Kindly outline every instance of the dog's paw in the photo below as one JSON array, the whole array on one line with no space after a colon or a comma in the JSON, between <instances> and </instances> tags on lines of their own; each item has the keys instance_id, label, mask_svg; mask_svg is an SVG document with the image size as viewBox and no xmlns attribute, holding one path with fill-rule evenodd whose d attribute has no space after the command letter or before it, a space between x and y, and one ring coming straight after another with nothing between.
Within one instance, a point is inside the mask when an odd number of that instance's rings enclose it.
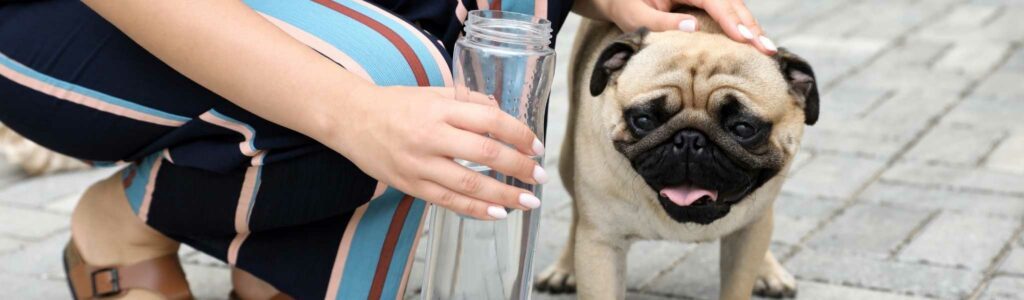
<instances>
[{"instance_id":1,"label":"dog's paw","mask_svg":"<svg viewBox=\"0 0 1024 300\"><path fill-rule=\"evenodd\" d=\"M553 294L570 293L575 293L576 289L576 282L574 274L570 269L559 266L559 264L555 264L550 266L538 276L535 284L535 288L540 291L549 292Z\"/></svg>"},{"instance_id":2,"label":"dog's paw","mask_svg":"<svg viewBox=\"0 0 1024 300\"><path fill-rule=\"evenodd\" d=\"M795 277L777 262L769 252L768 257L760 269L755 284L753 292L756 296L775 298L791 298L796 296L797 289Z\"/></svg>"}]
</instances>

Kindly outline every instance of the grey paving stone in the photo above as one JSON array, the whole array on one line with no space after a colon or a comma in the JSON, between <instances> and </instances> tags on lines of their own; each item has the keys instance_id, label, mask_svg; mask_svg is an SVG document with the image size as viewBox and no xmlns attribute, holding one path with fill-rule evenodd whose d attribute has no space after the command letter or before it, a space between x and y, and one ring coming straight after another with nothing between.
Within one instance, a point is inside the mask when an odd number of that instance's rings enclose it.
<instances>
[{"instance_id":1,"label":"grey paving stone","mask_svg":"<svg viewBox=\"0 0 1024 300\"><path fill-rule=\"evenodd\" d=\"M845 86L830 90L821 96L823 99L827 99L828 103L821 107L820 118L823 120L836 120L857 119L861 118L881 102L891 96L890 91L886 89L854 88Z\"/></svg>"},{"instance_id":2,"label":"grey paving stone","mask_svg":"<svg viewBox=\"0 0 1024 300\"><path fill-rule=\"evenodd\" d=\"M44 206L45 210L52 212L68 215L70 215L73 211L78 202L81 198L83 194L69 194L61 197L57 200L50 203Z\"/></svg>"},{"instance_id":3,"label":"grey paving stone","mask_svg":"<svg viewBox=\"0 0 1024 300\"><path fill-rule=\"evenodd\" d=\"M775 203L775 211L773 237L773 241L781 242L793 245L798 244L801 239L828 217L841 206L842 202L782 195Z\"/></svg>"},{"instance_id":4,"label":"grey paving stone","mask_svg":"<svg viewBox=\"0 0 1024 300\"><path fill-rule=\"evenodd\" d=\"M1007 193L1011 193L1015 195L1024 194L1024 185L1019 184L1024 181L1024 176L981 169L970 169L941 166L928 166L917 164L901 163L894 166L883 173L882 180L889 182L923 185L927 186L948 187L972 191L985 191Z\"/></svg>"},{"instance_id":5,"label":"grey paving stone","mask_svg":"<svg viewBox=\"0 0 1024 300\"><path fill-rule=\"evenodd\" d=\"M39 300L60 299L70 299L71 295L66 283L61 279L57 280L53 279L43 279L38 277L28 276L20 276L0 273L0 295L7 299Z\"/></svg>"},{"instance_id":6,"label":"grey paving stone","mask_svg":"<svg viewBox=\"0 0 1024 300\"><path fill-rule=\"evenodd\" d=\"M975 128L967 126L954 126L946 125L934 127L904 155L904 160L911 161L957 165L972 167L981 161L996 145L1005 135L1005 132Z\"/></svg>"},{"instance_id":7,"label":"grey paving stone","mask_svg":"<svg viewBox=\"0 0 1024 300\"><path fill-rule=\"evenodd\" d=\"M820 123L805 130L802 146L819 154L838 154L887 160L897 153L920 132L924 130L926 124L923 119L913 120L906 119L894 122L870 119L850 120L830 120L822 119Z\"/></svg>"},{"instance_id":8,"label":"grey paving stone","mask_svg":"<svg viewBox=\"0 0 1024 300\"><path fill-rule=\"evenodd\" d=\"M923 210L941 210L980 215L989 215L1013 217L1019 217L1024 215L1024 198L999 194L987 193L979 193L941 188L930 188L926 187L896 184L885 182L877 182L870 185L859 197L867 202L883 204L889 206L912 208Z\"/></svg>"},{"instance_id":9,"label":"grey paving stone","mask_svg":"<svg viewBox=\"0 0 1024 300\"><path fill-rule=\"evenodd\" d=\"M642 241L633 244L628 255L627 274L628 275L627 286L634 289L641 289L649 282L662 273L673 267L675 262L689 253L696 248L695 244L660 241Z\"/></svg>"},{"instance_id":10,"label":"grey paving stone","mask_svg":"<svg viewBox=\"0 0 1024 300\"><path fill-rule=\"evenodd\" d=\"M974 90L973 94L979 96L993 96L1005 98L1018 98L1024 95L1024 85L1019 83L1024 82L1024 73L1020 72L995 72L987 78Z\"/></svg>"},{"instance_id":11,"label":"grey paving stone","mask_svg":"<svg viewBox=\"0 0 1024 300\"><path fill-rule=\"evenodd\" d=\"M903 89L930 89L950 93L956 93L965 89L970 84L970 78L956 72L932 70L917 68L892 68L885 66L872 65L846 80L841 84L856 86L875 88L885 88L898 90Z\"/></svg>"},{"instance_id":12,"label":"grey paving stone","mask_svg":"<svg viewBox=\"0 0 1024 300\"><path fill-rule=\"evenodd\" d=\"M966 297L983 279L981 273L960 269L875 259L838 253L822 252L805 249L784 264L798 279L811 280L870 289L876 289L944 299L960 299Z\"/></svg>"},{"instance_id":13,"label":"grey paving stone","mask_svg":"<svg viewBox=\"0 0 1024 300\"><path fill-rule=\"evenodd\" d=\"M967 98L953 109L943 118L942 123L948 123L969 124L976 128L985 128L991 130L1009 130L1016 133L1024 132L1024 122L1018 122L1020 111L1024 111L1024 101L1020 101L1021 96L978 95L974 95Z\"/></svg>"},{"instance_id":14,"label":"grey paving stone","mask_svg":"<svg viewBox=\"0 0 1024 300\"><path fill-rule=\"evenodd\" d=\"M9 238L4 237L0 237L0 255L11 252L16 251L22 248L26 243L25 241L17 240Z\"/></svg>"},{"instance_id":15,"label":"grey paving stone","mask_svg":"<svg viewBox=\"0 0 1024 300\"><path fill-rule=\"evenodd\" d=\"M848 157L832 155L817 155L798 173L788 179L783 188L784 192L804 196L840 198L851 196L858 189L874 176L884 166L884 162L878 160L854 157Z\"/></svg>"},{"instance_id":16,"label":"grey paving stone","mask_svg":"<svg viewBox=\"0 0 1024 300\"><path fill-rule=\"evenodd\" d=\"M993 170L1011 173L1024 175L1024 155L1020 155L1024 152L1024 133L1016 133L1002 140L995 149L988 157L985 162L984 167L988 169Z\"/></svg>"},{"instance_id":17,"label":"grey paving stone","mask_svg":"<svg viewBox=\"0 0 1024 300\"><path fill-rule=\"evenodd\" d=\"M1024 248L1018 245L1010 249L1012 250L1008 255L1005 260L1001 262L998 268L999 272L1007 274L1020 275L1024 275Z\"/></svg>"},{"instance_id":18,"label":"grey paving stone","mask_svg":"<svg viewBox=\"0 0 1024 300\"><path fill-rule=\"evenodd\" d=\"M184 267L191 291L197 299L226 299L232 287L230 273L229 269L203 266L189 265L185 265Z\"/></svg>"},{"instance_id":19,"label":"grey paving stone","mask_svg":"<svg viewBox=\"0 0 1024 300\"><path fill-rule=\"evenodd\" d=\"M829 24L833 16L850 14L852 10L856 17L862 20L872 20L868 22L863 22L852 30L845 32L844 37L862 37L886 39L893 39L905 34L912 28L926 21L930 21L930 16L943 5L937 1L930 1L926 5L909 1L864 1L849 9L845 9L827 17L822 23Z\"/></svg>"},{"instance_id":20,"label":"grey paving stone","mask_svg":"<svg viewBox=\"0 0 1024 300\"><path fill-rule=\"evenodd\" d=\"M986 289L980 298L986 300L990 299L995 300L1017 300L1024 299L1024 278L1001 276L995 278L990 281Z\"/></svg>"},{"instance_id":21,"label":"grey paving stone","mask_svg":"<svg viewBox=\"0 0 1024 300\"><path fill-rule=\"evenodd\" d=\"M974 216L948 213L940 214L908 245L899 254L898 259L912 262L921 261L948 266L963 267L973 270L983 270L988 267L1010 239L1015 231L1021 224L1019 220L984 216Z\"/></svg>"},{"instance_id":22,"label":"grey paving stone","mask_svg":"<svg viewBox=\"0 0 1024 300\"><path fill-rule=\"evenodd\" d=\"M97 168L91 170L63 173L31 178L8 187L0 191L0 203L17 203L23 205L40 207L68 195L81 193L90 185L104 178L117 171L115 168Z\"/></svg>"},{"instance_id":23,"label":"grey paving stone","mask_svg":"<svg viewBox=\"0 0 1024 300\"><path fill-rule=\"evenodd\" d=\"M719 290L719 269L718 265L719 255L719 242L698 245L683 261L669 272L651 282L646 291L658 294L683 296L701 299L708 299L717 297Z\"/></svg>"},{"instance_id":24,"label":"grey paving stone","mask_svg":"<svg viewBox=\"0 0 1024 300\"><path fill-rule=\"evenodd\" d=\"M796 299L819 300L849 300L860 299L883 300L922 300L928 298L923 298L883 292L869 290L867 289L856 288L833 284L827 284L810 281L798 281L798 291Z\"/></svg>"},{"instance_id":25,"label":"grey paving stone","mask_svg":"<svg viewBox=\"0 0 1024 300\"><path fill-rule=\"evenodd\" d=\"M852 67L861 65L871 57L883 49L886 44L886 40L865 38L843 38L831 36L824 36L800 34L795 36L787 37L780 40L779 44L800 55L807 60L814 63L817 80L825 86Z\"/></svg>"},{"instance_id":26,"label":"grey paving stone","mask_svg":"<svg viewBox=\"0 0 1024 300\"><path fill-rule=\"evenodd\" d=\"M986 74L1000 63L1011 48L1010 44L983 43L964 42L957 44L941 59L936 63L935 68L942 70L948 70L965 74L974 77Z\"/></svg>"},{"instance_id":27,"label":"grey paving stone","mask_svg":"<svg viewBox=\"0 0 1024 300\"><path fill-rule=\"evenodd\" d=\"M0 206L0 224L0 235L27 240L37 240L45 237L55 232L67 228L71 219L67 216L27 209L4 206Z\"/></svg>"},{"instance_id":28,"label":"grey paving stone","mask_svg":"<svg viewBox=\"0 0 1024 300\"><path fill-rule=\"evenodd\" d=\"M827 249L834 252L846 252L882 258L889 256L929 215L928 211L915 210L881 206L869 204L858 204L849 208L820 231L814 234L807 243L808 246L817 249Z\"/></svg>"},{"instance_id":29,"label":"grey paving stone","mask_svg":"<svg viewBox=\"0 0 1024 300\"><path fill-rule=\"evenodd\" d=\"M65 231L39 242L28 244L20 250L5 254L0 254L0 264L2 273L21 275L26 275L45 278L64 278L64 273L61 259L64 247L70 238L70 233Z\"/></svg>"},{"instance_id":30,"label":"grey paving stone","mask_svg":"<svg viewBox=\"0 0 1024 300\"><path fill-rule=\"evenodd\" d=\"M1024 48L1018 48L1010 55L1005 63L1000 67L999 71L1008 72L1017 72L1019 73L1024 72Z\"/></svg>"},{"instance_id":31,"label":"grey paving stone","mask_svg":"<svg viewBox=\"0 0 1024 300\"><path fill-rule=\"evenodd\" d=\"M894 46L886 51L883 55L873 62L873 65L890 67L891 68L907 67L914 68L928 68L938 60L952 45L952 43L931 41L919 41L915 42L905 42Z\"/></svg>"},{"instance_id":32,"label":"grey paving stone","mask_svg":"<svg viewBox=\"0 0 1024 300\"><path fill-rule=\"evenodd\" d=\"M868 113L867 118L871 121L884 121L884 125L888 125L891 131L898 131L894 127L913 129L917 128L918 124L923 124L934 118L959 102L959 95L952 93L927 89L903 89L895 93Z\"/></svg>"}]
</instances>

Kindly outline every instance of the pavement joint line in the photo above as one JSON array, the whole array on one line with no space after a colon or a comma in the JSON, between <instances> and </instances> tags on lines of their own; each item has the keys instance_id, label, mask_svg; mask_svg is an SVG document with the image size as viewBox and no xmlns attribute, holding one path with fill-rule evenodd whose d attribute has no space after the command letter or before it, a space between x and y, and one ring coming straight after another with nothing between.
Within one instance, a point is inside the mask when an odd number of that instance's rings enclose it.
<instances>
[{"instance_id":1,"label":"pavement joint line","mask_svg":"<svg viewBox=\"0 0 1024 300\"><path fill-rule=\"evenodd\" d=\"M983 273L983 279L978 284L968 298L968 299L973 300L978 299L996 275L999 266L1009 254L1014 244L1024 233L1024 218L1021 218L1018 227L1011 236L1009 240L1005 242L999 253L992 260Z\"/></svg>"},{"instance_id":2,"label":"pavement joint line","mask_svg":"<svg viewBox=\"0 0 1024 300\"><path fill-rule=\"evenodd\" d=\"M950 42L943 42L944 46L932 57L926 62L926 69L933 69L938 62L950 52L955 48L955 44Z\"/></svg>"},{"instance_id":3,"label":"pavement joint line","mask_svg":"<svg viewBox=\"0 0 1024 300\"><path fill-rule=\"evenodd\" d=\"M1000 137L991 143L986 149L985 153L975 161L972 167L977 168L983 167L990 157L1000 145L1006 141L1012 135L1005 130L1000 130Z\"/></svg>"},{"instance_id":4,"label":"pavement joint line","mask_svg":"<svg viewBox=\"0 0 1024 300\"><path fill-rule=\"evenodd\" d=\"M888 89L883 95L873 100L868 106L865 110L857 114L856 119L867 119L868 115L875 111L879 107L883 104L893 100L893 98L897 95L897 91L892 89Z\"/></svg>"},{"instance_id":5,"label":"pavement joint line","mask_svg":"<svg viewBox=\"0 0 1024 300\"><path fill-rule=\"evenodd\" d=\"M933 222L941 213L941 209L933 209L925 219L923 220L912 229L908 236L903 239L895 248L891 250L888 258L891 260L897 260L897 257L900 252L923 232L925 228Z\"/></svg>"},{"instance_id":6,"label":"pavement joint line","mask_svg":"<svg viewBox=\"0 0 1024 300\"><path fill-rule=\"evenodd\" d=\"M883 183L909 187L915 187L933 189L937 188L942 190L960 192L983 195L989 195L1006 196L1016 198L1024 198L1024 192L1001 191L975 187L962 187L930 183L921 183L882 178L878 182Z\"/></svg>"},{"instance_id":7,"label":"pavement joint line","mask_svg":"<svg viewBox=\"0 0 1024 300\"><path fill-rule=\"evenodd\" d=\"M702 299L686 295L682 295L666 293L661 293L649 291L641 291L633 289L627 288L627 292L630 292L638 294L659 297L674 299L689 300L697 300Z\"/></svg>"}]
</instances>

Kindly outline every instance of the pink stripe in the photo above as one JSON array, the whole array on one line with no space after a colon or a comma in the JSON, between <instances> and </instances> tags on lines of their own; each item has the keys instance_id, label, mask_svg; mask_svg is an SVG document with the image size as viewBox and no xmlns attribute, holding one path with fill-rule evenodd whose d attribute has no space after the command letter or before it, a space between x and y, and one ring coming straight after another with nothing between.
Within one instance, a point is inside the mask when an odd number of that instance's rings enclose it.
<instances>
[{"instance_id":1,"label":"pink stripe","mask_svg":"<svg viewBox=\"0 0 1024 300\"><path fill-rule=\"evenodd\" d=\"M62 88L56 86L18 72L4 65L0 64L0 75L16 83L44 94L101 111L136 120L171 127L183 126L184 122L158 117L122 107L70 90ZM1 53L0 58L10 59Z\"/></svg>"},{"instance_id":2,"label":"pink stripe","mask_svg":"<svg viewBox=\"0 0 1024 300\"><path fill-rule=\"evenodd\" d=\"M548 7L547 0L534 0L534 4L535 8L534 15L535 16L542 19L547 19Z\"/></svg>"},{"instance_id":3,"label":"pink stripe","mask_svg":"<svg viewBox=\"0 0 1024 300\"><path fill-rule=\"evenodd\" d=\"M468 13L467 8L463 5L462 0L459 0L457 4L456 10L455 12L458 19L460 23L464 23L468 15Z\"/></svg>"},{"instance_id":4,"label":"pink stripe","mask_svg":"<svg viewBox=\"0 0 1024 300\"><path fill-rule=\"evenodd\" d=\"M240 151L247 156L254 156L259 153L257 150L252 148L250 142L253 139L254 133L245 126L219 117L209 112L207 112L200 115L199 118L209 123L233 130L243 135L244 139L239 145Z\"/></svg>"},{"instance_id":5,"label":"pink stripe","mask_svg":"<svg viewBox=\"0 0 1024 300\"><path fill-rule=\"evenodd\" d=\"M155 188L156 178L159 170L162 164L163 159L157 158L153 165L151 169L145 189L143 200L140 207L138 214L140 219L145 223L148 219L148 213L151 205L152 199L152 195Z\"/></svg>"},{"instance_id":6,"label":"pink stripe","mask_svg":"<svg viewBox=\"0 0 1024 300\"><path fill-rule=\"evenodd\" d=\"M335 62L341 65L347 70L363 78L373 82L372 78L366 70L353 59L327 42L288 23L266 14L260 13L261 15L283 31L302 43L314 49Z\"/></svg>"},{"instance_id":7,"label":"pink stripe","mask_svg":"<svg viewBox=\"0 0 1024 300\"><path fill-rule=\"evenodd\" d=\"M169 149L164 149L163 152L163 157L169 162L173 164L174 164L174 162L169 151Z\"/></svg>"},{"instance_id":8,"label":"pink stripe","mask_svg":"<svg viewBox=\"0 0 1024 300\"><path fill-rule=\"evenodd\" d=\"M477 9L480 10L489 10L490 8L490 4L488 0L477 0Z\"/></svg>"},{"instance_id":9,"label":"pink stripe","mask_svg":"<svg viewBox=\"0 0 1024 300\"><path fill-rule=\"evenodd\" d=\"M429 203L420 216L420 221L416 231L414 242L408 255L403 275L397 295L396 300L403 300L403 298L414 261L416 251L417 251L419 241L422 237L423 229L426 218L427 220L428 212L431 208Z\"/></svg>"},{"instance_id":10,"label":"pink stripe","mask_svg":"<svg viewBox=\"0 0 1024 300\"><path fill-rule=\"evenodd\" d=\"M254 166L262 166L264 165L264 161L267 154L267 152L262 150L260 150L257 155L254 156L251 160L251 165Z\"/></svg>"},{"instance_id":11,"label":"pink stripe","mask_svg":"<svg viewBox=\"0 0 1024 300\"><path fill-rule=\"evenodd\" d=\"M229 245L228 254L228 264L231 266L235 266L237 262L238 256L239 251L242 244L245 240L248 237L249 233L239 233L231 242Z\"/></svg>"},{"instance_id":12,"label":"pink stripe","mask_svg":"<svg viewBox=\"0 0 1024 300\"><path fill-rule=\"evenodd\" d=\"M428 53L429 51L434 60L437 68L441 71L441 76L446 87L451 87L453 84L452 75L447 63L442 54L422 32L403 20L395 16L391 13L364 1L354 1L357 3L371 10L373 10L399 24L417 38L422 45L426 46Z\"/></svg>"},{"instance_id":13,"label":"pink stripe","mask_svg":"<svg viewBox=\"0 0 1024 300\"><path fill-rule=\"evenodd\" d=\"M236 232L238 233L229 246L228 253L228 263L231 265L236 265L238 252L242 244L247 237L250 231L248 224L248 218L252 201L257 192L257 188L256 184L260 166L247 168L244 180L237 203L234 224Z\"/></svg>"},{"instance_id":14,"label":"pink stripe","mask_svg":"<svg viewBox=\"0 0 1024 300\"><path fill-rule=\"evenodd\" d=\"M353 215L347 225L341 242L338 249L329 284L326 299L337 299L338 292L342 279L347 258L352 242L353 238L356 233L358 225L369 205L368 203L361 206L354 211Z\"/></svg>"}]
</instances>

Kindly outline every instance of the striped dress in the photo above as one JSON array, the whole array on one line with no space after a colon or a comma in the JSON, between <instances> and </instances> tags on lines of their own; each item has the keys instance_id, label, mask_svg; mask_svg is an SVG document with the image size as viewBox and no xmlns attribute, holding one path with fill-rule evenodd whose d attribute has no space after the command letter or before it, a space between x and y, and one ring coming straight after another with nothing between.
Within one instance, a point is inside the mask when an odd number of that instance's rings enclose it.
<instances>
[{"instance_id":1,"label":"striped dress","mask_svg":"<svg viewBox=\"0 0 1024 300\"><path fill-rule=\"evenodd\" d=\"M391 299L400 298L410 271L412 254L425 217L426 203L393 189L371 200L377 181L359 170L352 162L308 137L262 119L198 85L155 58L77 0L0 1L0 121L27 138L56 151L97 165L122 167L122 182L131 208L145 223L166 235L264 279L283 292L299 299ZM573 4L569 1L535 0L385 0L370 2L350 0L244 0L247 4L276 26L349 71L382 86L452 86L450 52L461 31L468 10L497 9L526 13L550 19L556 33Z\"/></svg>"}]
</instances>

